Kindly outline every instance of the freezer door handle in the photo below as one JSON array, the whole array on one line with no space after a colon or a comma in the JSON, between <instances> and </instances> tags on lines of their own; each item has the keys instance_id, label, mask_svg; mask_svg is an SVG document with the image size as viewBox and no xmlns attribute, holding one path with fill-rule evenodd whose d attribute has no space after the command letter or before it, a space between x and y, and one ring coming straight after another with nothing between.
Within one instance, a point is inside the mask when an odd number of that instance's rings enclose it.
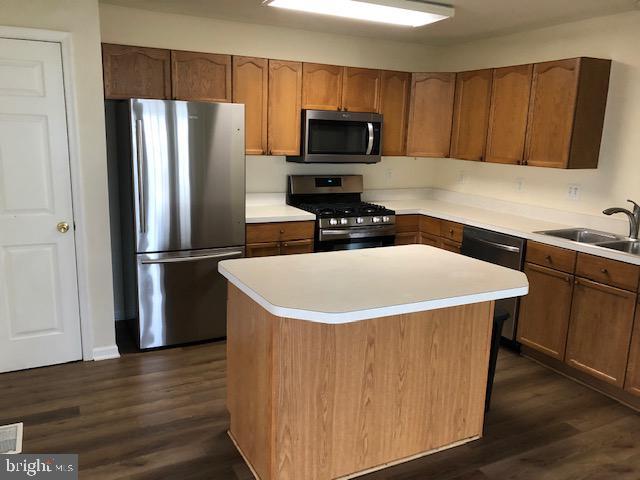
<instances>
[{"instance_id":1,"label":"freezer door handle","mask_svg":"<svg viewBox=\"0 0 640 480\"><path fill-rule=\"evenodd\" d=\"M238 257L242 257L244 253L241 250L236 252L231 252L207 255L203 255L186 257L175 257L159 259L146 259L141 261L142 264L158 264L175 263L192 262L204 260L226 258Z\"/></svg>"}]
</instances>

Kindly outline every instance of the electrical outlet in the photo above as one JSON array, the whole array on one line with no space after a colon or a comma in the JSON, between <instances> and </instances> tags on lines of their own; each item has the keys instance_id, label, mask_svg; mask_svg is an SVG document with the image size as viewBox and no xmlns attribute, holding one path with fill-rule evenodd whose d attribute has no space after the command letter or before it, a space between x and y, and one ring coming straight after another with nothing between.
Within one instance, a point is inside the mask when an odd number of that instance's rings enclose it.
<instances>
[{"instance_id":1,"label":"electrical outlet","mask_svg":"<svg viewBox=\"0 0 640 480\"><path fill-rule=\"evenodd\" d=\"M520 178L516 178L516 191L520 191L519 192L524 190L524 178L518 177Z\"/></svg>"},{"instance_id":2,"label":"electrical outlet","mask_svg":"<svg viewBox=\"0 0 640 480\"><path fill-rule=\"evenodd\" d=\"M466 180L466 175L464 171L460 171L458 177L458 183L461 184L465 184L467 179Z\"/></svg>"},{"instance_id":3,"label":"electrical outlet","mask_svg":"<svg viewBox=\"0 0 640 480\"><path fill-rule=\"evenodd\" d=\"M568 186L567 197L571 200L575 201L579 200L580 194L580 185L576 184L571 184Z\"/></svg>"}]
</instances>

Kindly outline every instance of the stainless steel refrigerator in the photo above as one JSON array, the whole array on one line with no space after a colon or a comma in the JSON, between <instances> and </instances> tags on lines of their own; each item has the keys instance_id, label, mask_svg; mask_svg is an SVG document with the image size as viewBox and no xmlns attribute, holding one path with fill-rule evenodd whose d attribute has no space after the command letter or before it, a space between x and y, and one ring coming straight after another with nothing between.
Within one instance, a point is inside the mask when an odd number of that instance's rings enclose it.
<instances>
[{"instance_id":1,"label":"stainless steel refrigerator","mask_svg":"<svg viewBox=\"0 0 640 480\"><path fill-rule=\"evenodd\" d=\"M107 123L110 162L117 173L110 175L110 193L118 198L119 221L112 220L112 226L119 223L120 254L114 256L114 263L120 261L123 281L122 296L129 317L135 316L133 323L139 347L143 349L217 338L226 336L226 282L216 269L219 261L244 256L245 232L245 182L244 105L137 99L107 104Z\"/></svg>"}]
</instances>

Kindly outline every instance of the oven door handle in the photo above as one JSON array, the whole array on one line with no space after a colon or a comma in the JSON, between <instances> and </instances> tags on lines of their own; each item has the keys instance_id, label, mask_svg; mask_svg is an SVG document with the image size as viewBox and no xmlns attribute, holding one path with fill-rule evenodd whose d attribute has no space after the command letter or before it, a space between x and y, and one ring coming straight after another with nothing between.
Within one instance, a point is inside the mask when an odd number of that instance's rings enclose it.
<instances>
[{"instance_id":1,"label":"oven door handle","mask_svg":"<svg viewBox=\"0 0 640 480\"><path fill-rule=\"evenodd\" d=\"M374 143L374 130L373 123L371 122L367 122L368 132L368 144L366 152L366 155L371 155L373 149Z\"/></svg>"},{"instance_id":2,"label":"oven door handle","mask_svg":"<svg viewBox=\"0 0 640 480\"><path fill-rule=\"evenodd\" d=\"M321 229L319 233L319 240L352 239L372 238L395 235L395 225L383 225L385 226L365 227L353 229Z\"/></svg>"}]
</instances>

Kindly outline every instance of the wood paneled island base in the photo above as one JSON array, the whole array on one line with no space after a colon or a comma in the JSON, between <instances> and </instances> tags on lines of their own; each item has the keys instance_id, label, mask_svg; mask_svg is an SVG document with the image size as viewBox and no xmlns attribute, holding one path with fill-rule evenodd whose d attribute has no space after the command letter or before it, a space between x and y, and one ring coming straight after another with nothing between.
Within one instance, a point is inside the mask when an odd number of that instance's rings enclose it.
<instances>
[{"instance_id":1,"label":"wood paneled island base","mask_svg":"<svg viewBox=\"0 0 640 480\"><path fill-rule=\"evenodd\" d=\"M482 435L493 307L492 301L340 324L328 324L273 316L230 282L228 305L228 385L227 402L230 415L230 436L259 480L328 480L349 478L471 441Z\"/></svg>"}]
</instances>

